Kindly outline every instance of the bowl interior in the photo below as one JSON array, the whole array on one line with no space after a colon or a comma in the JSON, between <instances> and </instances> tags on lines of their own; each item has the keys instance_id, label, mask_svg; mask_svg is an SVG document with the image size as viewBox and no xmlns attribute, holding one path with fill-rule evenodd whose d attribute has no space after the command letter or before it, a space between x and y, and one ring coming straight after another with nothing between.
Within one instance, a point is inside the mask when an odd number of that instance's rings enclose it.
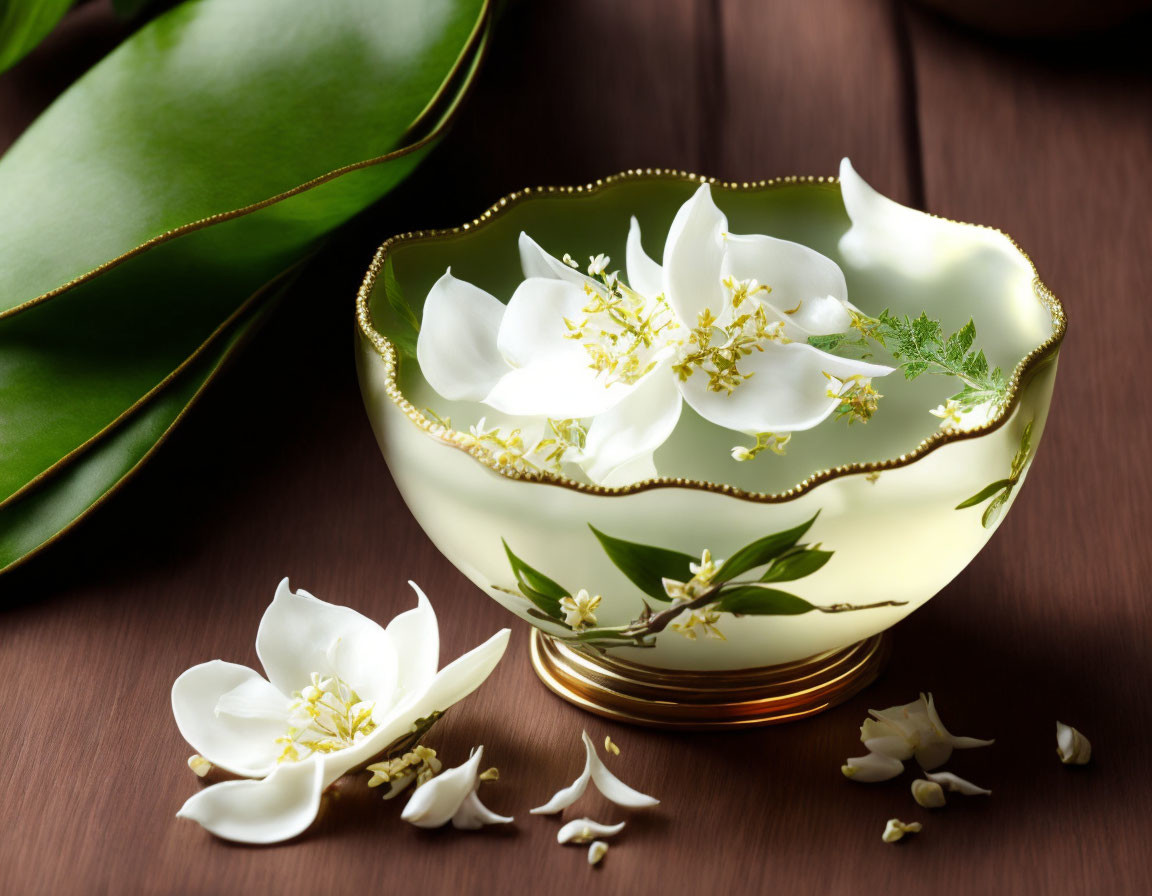
<instances>
[{"instance_id":1,"label":"bowl interior","mask_svg":"<svg viewBox=\"0 0 1152 896\"><path fill-rule=\"evenodd\" d=\"M659 262L665 235L678 208L698 188L699 180L681 176L623 178L595 191L532 193L509 203L481 222L450 232L400 239L392 243L368 301L374 326L398 348L400 389L418 410L431 409L461 430L485 415L490 423L502 423L500 416L477 404L445 401L425 383L414 356L416 330L427 291L450 265L455 276L472 282L506 302L522 278L516 240L522 229L557 257L567 252L577 259L606 252L621 269L630 215L639 219L647 252ZM956 262L914 278L883 266L859 270L846 262L837 245L850 226L837 183L831 180L775 183L749 188L713 186L715 199L735 233L763 233L805 244L835 260L844 269L850 301L873 316L885 308L912 315L927 311L951 333L972 318L977 326L977 346L1010 377L1012 368L1053 333L1053 318L1035 290L1031 266L1008 238L990 229L964 226L974 245L956 255ZM926 376L908 382L898 372L873 383L884 396L876 416L866 425L830 420L809 431L795 433L785 456L767 456L749 464L732 461L728 449L752 440L703 421L686 405L676 432L655 455L660 475L727 483L750 491L782 492L820 470L846 464L882 461L909 452L936 430L938 420L927 412L960 388L953 378Z\"/></svg>"}]
</instances>

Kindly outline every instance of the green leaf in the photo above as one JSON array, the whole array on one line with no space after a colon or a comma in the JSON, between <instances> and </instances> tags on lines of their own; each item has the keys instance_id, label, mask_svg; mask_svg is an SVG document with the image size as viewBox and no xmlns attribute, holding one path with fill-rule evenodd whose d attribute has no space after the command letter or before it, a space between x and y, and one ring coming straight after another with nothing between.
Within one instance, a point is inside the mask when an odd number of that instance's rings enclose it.
<instances>
[{"instance_id":1,"label":"green leaf","mask_svg":"<svg viewBox=\"0 0 1152 896\"><path fill-rule=\"evenodd\" d=\"M818 516L819 512L806 522L792 529L762 538L740 549L721 566L713 580L717 583L728 582L747 571L766 564L797 544L800 538L807 532Z\"/></svg>"},{"instance_id":2,"label":"green leaf","mask_svg":"<svg viewBox=\"0 0 1152 896\"><path fill-rule=\"evenodd\" d=\"M409 173L443 131L474 76L487 41L489 14L485 0L445 0L417 5L400 0L202 0L183 4L145 26L62 96L0 160L0 417L0 506L26 492L123 426L163 389L249 296L313 250L320 239L385 193Z\"/></svg>"},{"instance_id":3,"label":"green leaf","mask_svg":"<svg viewBox=\"0 0 1152 896\"><path fill-rule=\"evenodd\" d=\"M992 483L979 491L974 495L957 505L954 509L959 510L980 504L989 498L995 493L1012 485L1013 480L1009 479L1003 479Z\"/></svg>"},{"instance_id":4,"label":"green leaf","mask_svg":"<svg viewBox=\"0 0 1152 896\"><path fill-rule=\"evenodd\" d=\"M985 510L982 516L981 520L983 528L990 528L1000 516L1003 508L1009 498L1011 493L1011 489L1007 489L996 497L988 506Z\"/></svg>"},{"instance_id":5,"label":"green leaf","mask_svg":"<svg viewBox=\"0 0 1152 896\"><path fill-rule=\"evenodd\" d=\"M560 600L571 595L563 587L519 558L512 550L506 541L502 540L510 564L521 592L549 617L560 621L565 616L560 605Z\"/></svg>"},{"instance_id":6,"label":"green leaf","mask_svg":"<svg viewBox=\"0 0 1152 896\"><path fill-rule=\"evenodd\" d=\"M11 67L39 44L50 32L72 5L73 0L0 0L0 73Z\"/></svg>"},{"instance_id":7,"label":"green leaf","mask_svg":"<svg viewBox=\"0 0 1152 896\"><path fill-rule=\"evenodd\" d=\"M779 590L751 585L735 587L721 592L721 599L714 605L718 610L739 615L800 615L816 609L813 604L795 595Z\"/></svg>"},{"instance_id":8,"label":"green leaf","mask_svg":"<svg viewBox=\"0 0 1152 896\"><path fill-rule=\"evenodd\" d=\"M611 561L629 580L645 594L655 599L666 602L670 600L662 585L662 579L667 578L683 582L693 578L688 564L697 562L698 558L676 551L626 541L609 536L590 525L591 529Z\"/></svg>"},{"instance_id":9,"label":"green leaf","mask_svg":"<svg viewBox=\"0 0 1152 896\"><path fill-rule=\"evenodd\" d=\"M779 556L761 577L760 582L771 582L792 581L812 574L824 566L832 556L834 552L821 550L813 548L805 548Z\"/></svg>"}]
</instances>

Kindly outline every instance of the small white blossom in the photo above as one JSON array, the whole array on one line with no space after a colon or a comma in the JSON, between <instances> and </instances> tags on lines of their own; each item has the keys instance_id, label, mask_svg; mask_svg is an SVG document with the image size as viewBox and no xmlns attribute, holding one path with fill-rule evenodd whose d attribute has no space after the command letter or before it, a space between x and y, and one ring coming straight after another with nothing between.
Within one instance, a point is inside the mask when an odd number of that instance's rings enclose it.
<instances>
[{"instance_id":1,"label":"small white blossom","mask_svg":"<svg viewBox=\"0 0 1152 896\"><path fill-rule=\"evenodd\" d=\"M943 790L940 784L933 780L917 779L912 782L911 789L914 800L921 806L927 808L938 808L944 806L946 802Z\"/></svg>"},{"instance_id":2,"label":"small white blossom","mask_svg":"<svg viewBox=\"0 0 1152 896\"><path fill-rule=\"evenodd\" d=\"M926 772L926 777L931 781L943 787L952 792L958 792L964 795L991 795L991 791L980 787L949 772L932 773Z\"/></svg>"},{"instance_id":3,"label":"small white blossom","mask_svg":"<svg viewBox=\"0 0 1152 896\"><path fill-rule=\"evenodd\" d=\"M569 253L565 253L562 257L562 262L571 268L576 269L579 269L579 264Z\"/></svg>"},{"instance_id":4,"label":"small white blossom","mask_svg":"<svg viewBox=\"0 0 1152 896\"><path fill-rule=\"evenodd\" d=\"M670 627L689 640L696 641L701 633L706 637L715 640L726 641L726 638L717 626L722 614L708 607L699 607L691 610L677 618Z\"/></svg>"},{"instance_id":5,"label":"small white blossom","mask_svg":"<svg viewBox=\"0 0 1152 896\"><path fill-rule=\"evenodd\" d=\"M937 713L932 695L923 695L912 703L883 710L869 710L873 718L865 721L861 728L861 740L870 751L903 761L915 757L923 769L934 769L944 764L950 757L954 748L965 749L990 745L994 741L952 736L944 726Z\"/></svg>"},{"instance_id":6,"label":"small white blossom","mask_svg":"<svg viewBox=\"0 0 1152 896\"><path fill-rule=\"evenodd\" d=\"M599 254L595 256L590 256L590 261L587 270L589 275L594 277L602 275L606 270L611 261L610 257L604 254Z\"/></svg>"},{"instance_id":7,"label":"small white blossom","mask_svg":"<svg viewBox=\"0 0 1152 896\"><path fill-rule=\"evenodd\" d=\"M588 818L581 818L569 822L562 826L557 835L557 842L561 844L571 843L580 844L588 843L594 839L613 836L623 830L625 823L621 822L614 825L608 825L600 823Z\"/></svg>"},{"instance_id":8,"label":"small white blossom","mask_svg":"<svg viewBox=\"0 0 1152 896\"><path fill-rule=\"evenodd\" d=\"M883 843L894 843L900 840L908 833L919 833L922 829L922 824L918 822L905 823L895 818L888 820L882 836Z\"/></svg>"},{"instance_id":9,"label":"small white blossom","mask_svg":"<svg viewBox=\"0 0 1152 896\"><path fill-rule=\"evenodd\" d=\"M1091 756L1091 742L1080 732L1074 728L1057 721L1056 735L1057 739L1057 753L1062 763L1069 764L1083 765L1089 763Z\"/></svg>"},{"instance_id":10,"label":"small white blossom","mask_svg":"<svg viewBox=\"0 0 1152 896\"><path fill-rule=\"evenodd\" d=\"M601 601L601 595L590 595L586 589L580 589L575 596L564 596L560 601L561 608L565 611L565 624L574 630L579 631L597 624L597 619L595 612Z\"/></svg>"},{"instance_id":11,"label":"small white blossom","mask_svg":"<svg viewBox=\"0 0 1152 896\"><path fill-rule=\"evenodd\" d=\"M929 412L940 419L939 428L945 432L950 432L956 430L961 425L962 421L961 409L958 403L952 399L948 399L946 403L938 406Z\"/></svg>"}]
</instances>

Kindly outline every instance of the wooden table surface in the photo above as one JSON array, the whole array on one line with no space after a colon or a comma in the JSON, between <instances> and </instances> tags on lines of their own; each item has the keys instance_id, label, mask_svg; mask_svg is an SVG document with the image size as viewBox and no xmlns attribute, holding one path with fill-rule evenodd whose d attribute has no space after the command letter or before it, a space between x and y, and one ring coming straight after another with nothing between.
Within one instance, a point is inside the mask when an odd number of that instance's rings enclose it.
<instances>
[{"instance_id":1,"label":"wooden table surface","mask_svg":"<svg viewBox=\"0 0 1152 896\"><path fill-rule=\"evenodd\" d=\"M1058 44L1010 42L955 28L928 14L877 0L586 0L521 4L507 15L476 93L449 139L401 191L350 227L142 474L61 544L0 584L5 608L0 616L0 891L16 893L430 892L1145 893L1152 891L1149 752L1152 748L1150 498L1148 350L1152 260L1152 89L1145 28ZM551 697L527 665L527 631L444 561L409 516L381 460L360 404L351 355L353 292L377 242L400 230L462 222L504 193L532 183L580 183L627 167L671 166L733 179L833 173L845 153L881 191L949 217L998 225L1020 240L1067 307L1071 321L1049 426L1022 497L988 547L942 594L896 629L894 655L882 680L848 703L806 723L732 734L668 734L602 722ZM170 682L189 665L215 657L256 665L253 635L281 576L301 587L384 620L413 602L404 580L418 580L438 607L446 658L511 623L513 646L486 686L448 715L428 740L453 765L478 743L503 775L485 801L517 819L508 829L417 831L357 779L303 840L271 848L239 848L173 815L197 786L169 707ZM909 700L931 689L952 731L997 738L994 748L958 754L949 767L995 790L991 799L959 798L931 816L911 802L907 780L863 787L841 777L840 761L860 752L857 728L867 709ZM556 822L526 813L579 771L578 735L585 726L597 741L609 733L624 751L613 765L628 782L663 799L659 809L634 816L600 868L588 869L583 851L555 845ZM48 45L0 82L0 139L8 143L37 109L116 34L101 3L82 7ZM1078 725L1095 744L1090 768L1063 768L1053 754L1056 718ZM923 834L893 848L878 836L889 816L925 821ZM594 801L587 809L604 820L624 814Z\"/></svg>"}]
</instances>

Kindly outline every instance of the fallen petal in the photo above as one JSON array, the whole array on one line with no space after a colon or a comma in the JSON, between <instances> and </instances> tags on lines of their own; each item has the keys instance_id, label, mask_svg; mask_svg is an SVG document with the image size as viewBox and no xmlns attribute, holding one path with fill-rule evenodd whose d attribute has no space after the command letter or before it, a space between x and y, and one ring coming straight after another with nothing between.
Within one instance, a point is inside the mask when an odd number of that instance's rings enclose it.
<instances>
[{"instance_id":1,"label":"fallen petal","mask_svg":"<svg viewBox=\"0 0 1152 896\"><path fill-rule=\"evenodd\" d=\"M570 843L584 844L596 838L613 836L621 831L625 825L625 821L612 825L603 824L588 818L581 818L569 822L562 826L557 835L557 842L561 844Z\"/></svg>"},{"instance_id":2,"label":"fallen petal","mask_svg":"<svg viewBox=\"0 0 1152 896\"><path fill-rule=\"evenodd\" d=\"M864 783L872 783L888 780L897 776L903 772L904 767L902 761L879 753L870 753L866 756L848 759L841 769L842 773L852 780Z\"/></svg>"},{"instance_id":3,"label":"fallen petal","mask_svg":"<svg viewBox=\"0 0 1152 896\"><path fill-rule=\"evenodd\" d=\"M474 789L465 799L451 820L454 827L461 830L475 830L489 824L501 824L513 822L513 818L499 815L482 804Z\"/></svg>"},{"instance_id":4,"label":"fallen petal","mask_svg":"<svg viewBox=\"0 0 1152 896\"><path fill-rule=\"evenodd\" d=\"M609 845L603 841L595 841L589 846L588 857L588 861L590 865L596 865L602 860L608 851Z\"/></svg>"},{"instance_id":5,"label":"fallen petal","mask_svg":"<svg viewBox=\"0 0 1152 896\"><path fill-rule=\"evenodd\" d=\"M530 810L530 814L554 814L559 812L571 805L583 795L591 778L590 764L586 762L585 767L581 774L571 785L558 791L548 802L541 806Z\"/></svg>"},{"instance_id":6,"label":"fallen petal","mask_svg":"<svg viewBox=\"0 0 1152 896\"><path fill-rule=\"evenodd\" d=\"M1057 721L1057 752L1062 763L1069 764L1083 765L1089 763L1091 756L1091 742L1080 732L1074 728Z\"/></svg>"},{"instance_id":7,"label":"fallen petal","mask_svg":"<svg viewBox=\"0 0 1152 896\"><path fill-rule=\"evenodd\" d=\"M902 839L906 833L918 833L922 830L922 826L920 822L905 823L895 818L888 820L884 831L882 835L882 840L886 843L893 843Z\"/></svg>"},{"instance_id":8,"label":"fallen petal","mask_svg":"<svg viewBox=\"0 0 1152 896\"><path fill-rule=\"evenodd\" d=\"M943 790L940 784L933 780L917 779L912 782L911 791L915 802L924 808L936 808L943 807L946 802Z\"/></svg>"},{"instance_id":9,"label":"fallen petal","mask_svg":"<svg viewBox=\"0 0 1152 896\"><path fill-rule=\"evenodd\" d=\"M475 791L480 761L484 750L480 746L466 763L442 773L415 790L401 814L402 819L420 828L437 828L454 819L469 795Z\"/></svg>"},{"instance_id":10,"label":"fallen petal","mask_svg":"<svg viewBox=\"0 0 1152 896\"><path fill-rule=\"evenodd\" d=\"M597 754L591 739L585 731L582 736L587 751L591 780L605 797L616 804L629 808L644 808L659 805L659 800L635 790L618 779L603 763Z\"/></svg>"},{"instance_id":11,"label":"fallen petal","mask_svg":"<svg viewBox=\"0 0 1152 896\"><path fill-rule=\"evenodd\" d=\"M949 772L942 772L938 773L925 773L928 779L942 786L948 790L966 795L991 795L991 791L977 786Z\"/></svg>"}]
</instances>

